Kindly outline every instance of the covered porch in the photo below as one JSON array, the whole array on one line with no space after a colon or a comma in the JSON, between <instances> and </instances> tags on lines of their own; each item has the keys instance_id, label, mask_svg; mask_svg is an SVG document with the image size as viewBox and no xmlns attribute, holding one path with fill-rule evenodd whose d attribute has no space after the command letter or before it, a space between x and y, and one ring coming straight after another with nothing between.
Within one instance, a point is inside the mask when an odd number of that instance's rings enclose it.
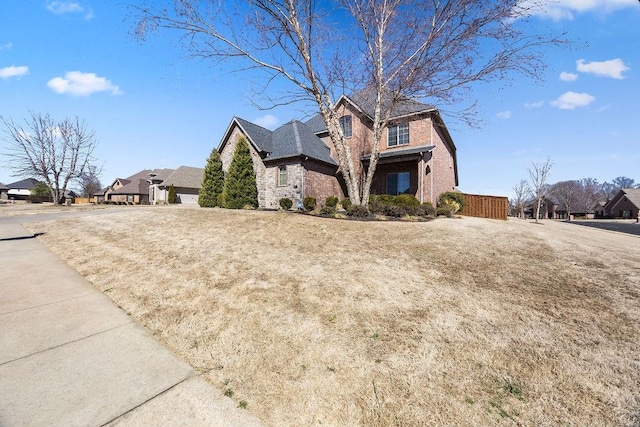
<instances>
[{"instance_id":1,"label":"covered porch","mask_svg":"<svg viewBox=\"0 0 640 427\"><path fill-rule=\"evenodd\" d=\"M371 194L387 194L391 195L406 194L414 195L421 203L430 202L435 205L436 200L432 200L434 196L432 166L431 166L433 146L428 145L401 149L387 150L380 153L379 159L371 188ZM361 157L364 172L368 168L370 160L370 154Z\"/></svg>"}]
</instances>

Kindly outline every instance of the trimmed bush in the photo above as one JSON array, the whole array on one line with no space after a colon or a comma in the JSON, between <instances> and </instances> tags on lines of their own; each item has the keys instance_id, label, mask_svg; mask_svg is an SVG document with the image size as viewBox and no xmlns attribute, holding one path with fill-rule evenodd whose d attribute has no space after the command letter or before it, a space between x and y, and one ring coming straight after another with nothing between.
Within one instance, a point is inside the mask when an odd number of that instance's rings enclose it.
<instances>
[{"instance_id":1,"label":"trimmed bush","mask_svg":"<svg viewBox=\"0 0 640 427\"><path fill-rule=\"evenodd\" d=\"M320 209L319 214L323 216L332 216L336 213L336 209L335 207L325 206Z\"/></svg>"},{"instance_id":2,"label":"trimmed bush","mask_svg":"<svg viewBox=\"0 0 640 427\"><path fill-rule=\"evenodd\" d=\"M453 214L464 208L465 202L463 193L459 192L451 191L443 193L438 197L438 207L443 206L448 206L450 210L454 210Z\"/></svg>"},{"instance_id":3,"label":"trimmed bush","mask_svg":"<svg viewBox=\"0 0 640 427\"><path fill-rule=\"evenodd\" d=\"M438 206L437 211L436 209L437 216L445 216L448 218L452 218L454 213L451 207L452 206Z\"/></svg>"},{"instance_id":4,"label":"trimmed bush","mask_svg":"<svg viewBox=\"0 0 640 427\"><path fill-rule=\"evenodd\" d=\"M362 218L368 217L369 215L369 211L366 206L358 205L351 205L347 210L347 215L351 217Z\"/></svg>"},{"instance_id":5,"label":"trimmed bush","mask_svg":"<svg viewBox=\"0 0 640 427\"><path fill-rule=\"evenodd\" d=\"M234 153L224 184L223 195L224 207L232 209L239 209L244 208L246 204L254 207L258 207L258 194L255 173L253 169L253 163L249 146L245 138L239 137Z\"/></svg>"},{"instance_id":6,"label":"trimmed bush","mask_svg":"<svg viewBox=\"0 0 640 427\"><path fill-rule=\"evenodd\" d=\"M281 198L279 201L279 203L280 207L284 210L290 210L293 205L293 203L291 199L289 198Z\"/></svg>"},{"instance_id":7,"label":"trimmed bush","mask_svg":"<svg viewBox=\"0 0 640 427\"><path fill-rule=\"evenodd\" d=\"M303 201L303 206L305 210L310 211L314 210L316 206L316 199L312 197L305 197Z\"/></svg>"},{"instance_id":8,"label":"trimmed bush","mask_svg":"<svg viewBox=\"0 0 640 427\"><path fill-rule=\"evenodd\" d=\"M349 198L343 198L340 203L341 204L343 209L348 210L352 205L352 204Z\"/></svg>"},{"instance_id":9,"label":"trimmed bush","mask_svg":"<svg viewBox=\"0 0 640 427\"><path fill-rule=\"evenodd\" d=\"M338 198L334 196L329 196L325 201L325 206L327 207L334 208L336 207L339 200Z\"/></svg>"},{"instance_id":10,"label":"trimmed bush","mask_svg":"<svg viewBox=\"0 0 640 427\"><path fill-rule=\"evenodd\" d=\"M397 206L409 206L416 207L420 206L420 202L419 201L415 196L408 194L401 194L394 197L393 204Z\"/></svg>"},{"instance_id":11,"label":"trimmed bush","mask_svg":"<svg viewBox=\"0 0 640 427\"><path fill-rule=\"evenodd\" d=\"M221 207L225 207L224 202L224 197L222 193L219 193L217 197L217 206Z\"/></svg>"},{"instance_id":12,"label":"trimmed bush","mask_svg":"<svg viewBox=\"0 0 640 427\"><path fill-rule=\"evenodd\" d=\"M389 206L385 206L383 211L384 215L391 217L397 217L395 218L401 217L407 215L406 207L402 206L392 205L387 205Z\"/></svg>"},{"instance_id":13,"label":"trimmed bush","mask_svg":"<svg viewBox=\"0 0 640 427\"><path fill-rule=\"evenodd\" d=\"M423 217L435 217L436 215L436 210L430 202L426 202L419 206L417 211L417 215Z\"/></svg>"},{"instance_id":14,"label":"trimmed bush","mask_svg":"<svg viewBox=\"0 0 640 427\"><path fill-rule=\"evenodd\" d=\"M222 168L222 164L219 152L215 149L214 149L207 160L204 171L202 184L198 198L198 204L202 207L214 207L218 205L218 195L221 194L224 188L224 174Z\"/></svg>"}]
</instances>

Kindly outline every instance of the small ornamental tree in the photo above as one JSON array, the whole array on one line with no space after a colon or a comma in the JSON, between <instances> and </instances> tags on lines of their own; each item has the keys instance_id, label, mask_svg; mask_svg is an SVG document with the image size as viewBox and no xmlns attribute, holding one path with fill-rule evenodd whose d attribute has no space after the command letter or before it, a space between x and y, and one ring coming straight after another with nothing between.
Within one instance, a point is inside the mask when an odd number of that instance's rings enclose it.
<instances>
[{"instance_id":1,"label":"small ornamental tree","mask_svg":"<svg viewBox=\"0 0 640 427\"><path fill-rule=\"evenodd\" d=\"M248 205L254 207L258 206L258 196L255 172L253 169L253 163L248 143L244 137L240 137L236 146L232 160L226 177L225 178L222 196L224 207L232 209L241 209Z\"/></svg>"},{"instance_id":2,"label":"small ornamental tree","mask_svg":"<svg viewBox=\"0 0 640 427\"><path fill-rule=\"evenodd\" d=\"M175 189L173 185L170 185L168 192L167 200L169 204L175 204L176 202L176 193Z\"/></svg>"},{"instance_id":3,"label":"small ornamental tree","mask_svg":"<svg viewBox=\"0 0 640 427\"><path fill-rule=\"evenodd\" d=\"M224 188L224 175L222 167L222 163L219 152L215 149L214 149L208 159L204 170L202 186L199 193L198 202L201 207L213 207L218 206L218 195L221 194Z\"/></svg>"}]
</instances>

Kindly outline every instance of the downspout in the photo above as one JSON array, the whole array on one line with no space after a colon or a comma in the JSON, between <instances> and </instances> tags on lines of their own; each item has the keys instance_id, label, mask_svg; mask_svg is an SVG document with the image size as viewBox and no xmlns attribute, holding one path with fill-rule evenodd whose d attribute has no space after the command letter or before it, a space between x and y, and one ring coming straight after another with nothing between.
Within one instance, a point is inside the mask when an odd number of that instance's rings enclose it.
<instances>
[{"instance_id":1,"label":"downspout","mask_svg":"<svg viewBox=\"0 0 640 427\"><path fill-rule=\"evenodd\" d=\"M305 196L305 187L306 175L307 171L305 166L305 162L309 159L305 156L302 163L303 173L302 172L301 192L301 204L304 200Z\"/></svg>"},{"instance_id":2,"label":"downspout","mask_svg":"<svg viewBox=\"0 0 640 427\"><path fill-rule=\"evenodd\" d=\"M434 167L433 163L434 155L433 150L435 150L435 146L433 138L433 132L434 126L433 121L433 117L431 117L430 136L430 145L434 147L431 152L430 167L430 201L433 206L435 206L433 190L433 183Z\"/></svg>"},{"instance_id":3,"label":"downspout","mask_svg":"<svg viewBox=\"0 0 640 427\"><path fill-rule=\"evenodd\" d=\"M420 204L424 203L424 173L425 175L424 168L424 153L421 152L420 155Z\"/></svg>"}]
</instances>

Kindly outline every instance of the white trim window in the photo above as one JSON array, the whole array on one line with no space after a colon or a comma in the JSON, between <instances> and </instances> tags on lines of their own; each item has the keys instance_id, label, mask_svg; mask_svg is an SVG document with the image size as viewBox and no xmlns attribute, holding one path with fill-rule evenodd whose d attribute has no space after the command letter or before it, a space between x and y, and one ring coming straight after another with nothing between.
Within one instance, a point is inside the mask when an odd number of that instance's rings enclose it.
<instances>
[{"instance_id":1,"label":"white trim window","mask_svg":"<svg viewBox=\"0 0 640 427\"><path fill-rule=\"evenodd\" d=\"M406 124L401 124L392 126L388 126L388 147L391 147L409 144L409 127L408 123L404 123Z\"/></svg>"},{"instance_id":2,"label":"white trim window","mask_svg":"<svg viewBox=\"0 0 640 427\"><path fill-rule=\"evenodd\" d=\"M287 169L286 165L285 165L278 166L277 184L279 187L286 186L288 183L288 176Z\"/></svg>"},{"instance_id":3,"label":"white trim window","mask_svg":"<svg viewBox=\"0 0 640 427\"><path fill-rule=\"evenodd\" d=\"M346 115L341 117L340 116L339 122L343 132L344 136L348 138L352 136L352 119L351 115Z\"/></svg>"}]
</instances>

